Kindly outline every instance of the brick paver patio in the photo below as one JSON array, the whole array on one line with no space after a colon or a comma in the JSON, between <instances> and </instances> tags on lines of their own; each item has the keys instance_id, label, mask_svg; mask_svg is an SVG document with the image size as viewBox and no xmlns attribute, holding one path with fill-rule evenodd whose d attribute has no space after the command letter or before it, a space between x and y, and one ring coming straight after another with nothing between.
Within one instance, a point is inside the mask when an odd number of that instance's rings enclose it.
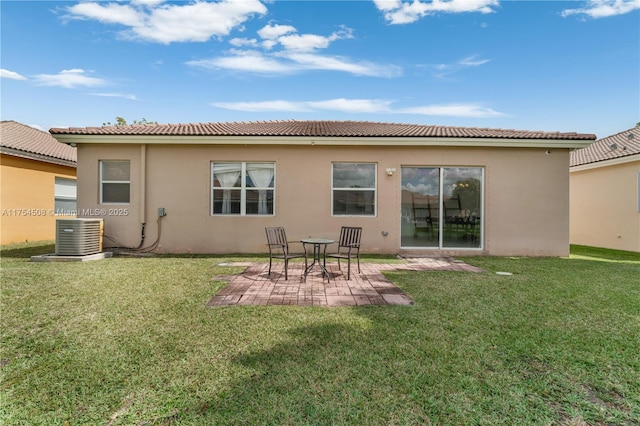
<instances>
[{"instance_id":1,"label":"brick paver patio","mask_svg":"<svg viewBox=\"0 0 640 426\"><path fill-rule=\"evenodd\" d=\"M288 279L284 279L283 262L274 262L270 277L268 273L268 263L234 263L230 265L247 267L242 274L215 278L222 280L229 280L229 284L212 297L206 306L252 305L342 306L371 305L412 305L413 301L399 288L385 278L381 271L459 271L480 272L484 270L450 258L408 258L404 264L361 263L361 274L357 270L357 265L352 264L350 281L346 281L346 264L342 264L343 270L339 270L336 262L327 263L330 280L321 277L319 268L310 272L305 283L303 275L304 264L299 262L289 263Z\"/></svg>"}]
</instances>

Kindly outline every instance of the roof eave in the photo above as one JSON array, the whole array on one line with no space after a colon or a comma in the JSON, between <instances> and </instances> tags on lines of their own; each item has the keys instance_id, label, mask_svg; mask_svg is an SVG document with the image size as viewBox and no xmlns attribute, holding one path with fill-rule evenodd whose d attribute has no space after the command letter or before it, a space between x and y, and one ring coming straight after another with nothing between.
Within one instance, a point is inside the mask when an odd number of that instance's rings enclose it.
<instances>
[{"instance_id":1,"label":"roof eave","mask_svg":"<svg viewBox=\"0 0 640 426\"><path fill-rule=\"evenodd\" d=\"M629 163L633 162L640 161L640 153L632 155L603 160L596 161L573 166L569 167L571 172L575 172L592 169Z\"/></svg>"},{"instance_id":2,"label":"roof eave","mask_svg":"<svg viewBox=\"0 0 640 426\"><path fill-rule=\"evenodd\" d=\"M345 137L323 136L216 136L174 135L93 135L59 134L51 135L60 142L73 146L80 144L184 144L207 145L274 145L297 146L311 145L320 146L434 146L467 147L566 148L582 148L591 144L594 140L574 139L517 138L435 137Z\"/></svg>"},{"instance_id":3,"label":"roof eave","mask_svg":"<svg viewBox=\"0 0 640 426\"><path fill-rule=\"evenodd\" d=\"M0 153L16 157L23 158L31 160L44 162L68 167L77 168L77 162L72 160L68 160L35 153L29 152L7 147L0 147Z\"/></svg>"}]
</instances>

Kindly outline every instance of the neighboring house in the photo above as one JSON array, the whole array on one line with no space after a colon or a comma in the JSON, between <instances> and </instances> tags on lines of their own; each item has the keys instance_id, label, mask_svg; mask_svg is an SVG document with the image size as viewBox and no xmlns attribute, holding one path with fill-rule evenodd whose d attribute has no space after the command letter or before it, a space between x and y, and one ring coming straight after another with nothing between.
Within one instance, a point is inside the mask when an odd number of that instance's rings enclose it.
<instances>
[{"instance_id":1,"label":"neighboring house","mask_svg":"<svg viewBox=\"0 0 640 426\"><path fill-rule=\"evenodd\" d=\"M262 253L266 251L265 226L284 226L291 241L306 237L337 238L342 225L363 227L363 251L370 253L411 253L485 255L568 255L569 245L569 150L584 147L596 140L592 134L561 133L345 121L290 121L115 126L91 128L56 128L49 130L58 141L78 146L78 206L84 217L104 217L106 243L131 247L153 247L159 252L188 253Z\"/></svg>"},{"instance_id":2,"label":"neighboring house","mask_svg":"<svg viewBox=\"0 0 640 426\"><path fill-rule=\"evenodd\" d=\"M571 152L570 183L570 242L574 244L640 252L640 126L600 139L588 147Z\"/></svg>"},{"instance_id":3,"label":"neighboring house","mask_svg":"<svg viewBox=\"0 0 640 426\"><path fill-rule=\"evenodd\" d=\"M76 149L60 143L48 133L14 121L1 121L0 126L0 244L7 244L17 242L55 240L55 220L61 217L66 218L75 216L76 204Z\"/></svg>"}]
</instances>

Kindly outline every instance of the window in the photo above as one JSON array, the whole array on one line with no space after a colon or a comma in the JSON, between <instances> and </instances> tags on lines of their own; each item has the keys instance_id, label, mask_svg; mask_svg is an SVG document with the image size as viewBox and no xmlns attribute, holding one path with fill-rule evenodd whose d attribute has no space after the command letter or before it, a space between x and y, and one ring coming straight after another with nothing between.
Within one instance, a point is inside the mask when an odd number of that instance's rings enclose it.
<instances>
[{"instance_id":1,"label":"window","mask_svg":"<svg viewBox=\"0 0 640 426\"><path fill-rule=\"evenodd\" d=\"M483 171L482 167L402 167L402 206L401 247L448 248L478 248L482 247Z\"/></svg>"},{"instance_id":2,"label":"window","mask_svg":"<svg viewBox=\"0 0 640 426\"><path fill-rule=\"evenodd\" d=\"M111 204L128 204L130 201L130 160L100 160L100 203Z\"/></svg>"},{"instance_id":3,"label":"window","mask_svg":"<svg viewBox=\"0 0 640 426\"><path fill-rule=\"evenodd\" d=\"M56 215L76 215L76 211L77 207L76 202L76 180L65 178L55 177L54 209Z\"/></svg>"},{"instance_id":4,"label":"window","mask_svg":"<svg viewBox=\"0 0 640 426\"><path fill-rule=\"evenodd\" d=\"M334 163L332 170L332 195L333 215L375 216L376 212L376 164L368 163Z\"/></svg>"},{"instance_id":5,"label":"window","mask_svg":"<svg viewBox=\"0 0 640 426\"><path fill-rule=\"evenodd\" d=\"M275 177L275 163L255 163L235 162L233 163L212 163L212 200L211 215L274 215Z\"/></svg>"}]
</instances>

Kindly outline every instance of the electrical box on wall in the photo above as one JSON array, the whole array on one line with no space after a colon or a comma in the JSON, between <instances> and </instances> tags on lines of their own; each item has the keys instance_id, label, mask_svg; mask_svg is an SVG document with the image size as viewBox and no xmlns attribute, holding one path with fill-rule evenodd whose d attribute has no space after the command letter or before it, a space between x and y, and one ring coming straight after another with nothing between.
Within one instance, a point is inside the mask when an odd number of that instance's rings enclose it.
<instances>
[{"instance_id":1,"label":"electrical box on wall","mask_svg":"<svg viewBox=\"0 0 640 426\"><path fill-rule=\"evenodd\" d=\"M158 217L162 217L166 216L166 213L165 208L158 208Z\"/></svg>"}]
</instances>

